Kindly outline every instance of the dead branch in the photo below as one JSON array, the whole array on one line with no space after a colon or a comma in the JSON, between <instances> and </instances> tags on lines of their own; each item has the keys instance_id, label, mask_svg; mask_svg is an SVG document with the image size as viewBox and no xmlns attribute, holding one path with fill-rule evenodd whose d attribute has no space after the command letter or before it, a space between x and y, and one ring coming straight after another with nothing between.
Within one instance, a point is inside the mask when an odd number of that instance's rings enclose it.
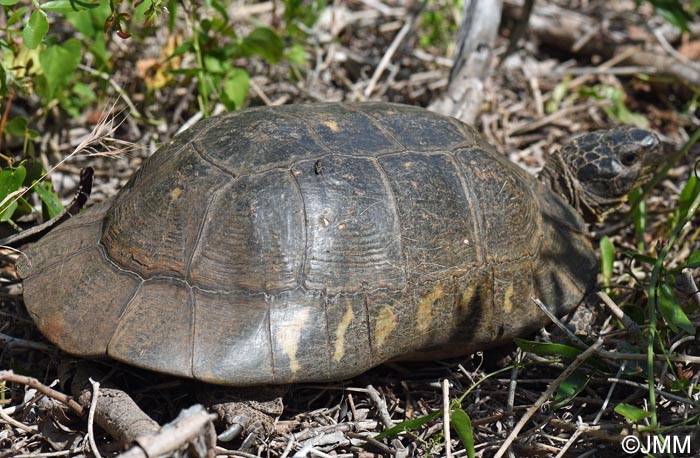
<instances>
[{"instance_id":1,"label":"dead branch","mask_svg":"<svg viewBox=\"0 0 700 458\"><path fill-rule=\"evenodd\" d=\"M152 458L164 455L168 455L187 446L188 450L188 456L200 458L202 457L211 458L215 457L216 434L213 421L217 416L207 413L203 406L197 404L181 411L175 420L167 424L156 434L142 436L136 439L137 445L125 452L119 455L119 458Z\"/></svg>"},{"instance_id":2,"label":"dead branch","mask_svg":"<svg viewBox=\"0 0 700 458\"><path fill-rule=\"evenodd\" d=\"M72 397L53 389L45 385L34 378L15 374L10 370L5 371L0 371L0 382L4 381L16 383L25 385L35 389L39 392L66 405L79 416L82 416L84 412L83 407L75 401Z\"/></svg>"},{"instance_id":3,"label":"dead branch","mask_svg":"<svg viewBox=\"0 0 700 458\"><path fill-rule=\"evenodd\" d=\"M157 433L160 429L160 425L143 412L127 393L103 382L103 386L100 389L100 395L94 410L95 422L124 446L132 443L140 436ZM83 407L87 408L91 404L93 392L87 368L79 367L71 385L71 390Z\"/></svg>"},{"instance_id":4,"label":"dead branch","mask_svg":"<svg viewBox=\"0 0 700 458\"><path fill-rule=\"evenodd\" d=\"M602 24L589 16L551 4L536 3L530 18L529 30L543 43L554 48L568 51L581 55L599 55L606 60L623 53L628 55L619 64L644 67L646 72L663 77L670 77L700 88L700 66L692 62L683 62L674 57L663 53L661 49L648 49L644 46L623 41L604 32ZM521 0L505 0L504 18L515 20L521 15Z\"/></svg>"},{"instance_id":5,"label":"dead branch","mask_svg":"<svg viewBox=\"0 0 700 458\"><path fill-rule=\"evenodd\" d=\"M428 107L433 111L452 116L472 126L480 112L483 99L484 80L487 78L501 15L502 1L486 0L464 1L463 16L463 22L460 28L453 68L451 72L449 86L439 99Z\"/></svg>"}]
</instances>

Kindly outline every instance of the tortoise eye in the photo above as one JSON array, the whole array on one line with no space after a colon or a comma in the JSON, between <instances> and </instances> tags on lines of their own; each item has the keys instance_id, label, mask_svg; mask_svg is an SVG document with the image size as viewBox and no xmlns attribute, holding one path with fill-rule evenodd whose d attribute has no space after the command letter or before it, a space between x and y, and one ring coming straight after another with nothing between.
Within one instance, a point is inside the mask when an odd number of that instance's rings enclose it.
<instances>
[{"instance_id":1,"label":"tortoise eye","mask_svg":"<svg viewBox=\"0 0 700 458\"><path fill-rule=\"evenodd\" d=\"M629 152L622 155L621 160L622 164L626 166L630 166L634 164L636 160L636 154L633 152Z\"/></svg>"}]
</instances>

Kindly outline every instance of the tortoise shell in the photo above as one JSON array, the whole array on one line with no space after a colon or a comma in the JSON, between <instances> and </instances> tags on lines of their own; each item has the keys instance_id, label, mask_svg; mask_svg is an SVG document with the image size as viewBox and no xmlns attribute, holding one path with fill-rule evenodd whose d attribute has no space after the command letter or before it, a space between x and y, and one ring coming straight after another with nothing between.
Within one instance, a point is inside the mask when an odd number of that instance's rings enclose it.
<instances>
[{"instance_id":1,"label":"tortoise shell","mask_svg":"<svg viewBox=\"0 0 700 458\"><path fill-rule=\"evenodd\" d=\"M456 356L505 341L541 327L546 318L530 299L536 296L560 315L572 309L595 284L597 266L582 218L558 196L499 154L467 125L420 108L384 103L319 104L253 108L203 120L152 155L114 199L82 212L27 249L17 263L28 311L44 335L66 352L90 357L107 356L140 367L221 384L246 385L335 380L350 377L390 359Z\"/></svg>"}]
</instances>

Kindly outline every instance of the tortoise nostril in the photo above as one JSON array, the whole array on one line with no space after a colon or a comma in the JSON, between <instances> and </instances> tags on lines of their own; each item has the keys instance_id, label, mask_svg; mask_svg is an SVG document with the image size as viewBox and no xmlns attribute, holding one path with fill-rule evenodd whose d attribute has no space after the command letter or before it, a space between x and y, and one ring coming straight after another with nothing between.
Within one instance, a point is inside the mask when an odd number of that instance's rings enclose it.
<instances>
[{"instance_id":1,"label":"tortoise nostril","mask_svg":"<svg viewBox=\"0 0 700 458\"><path fill-rule=\"evenodd\" d=\"M658 138L654 135L648 135L642 140L641 140L640 144L644 147L649 147L654 146L659 143L658 142Z\"/></svg>"}]
</instances>

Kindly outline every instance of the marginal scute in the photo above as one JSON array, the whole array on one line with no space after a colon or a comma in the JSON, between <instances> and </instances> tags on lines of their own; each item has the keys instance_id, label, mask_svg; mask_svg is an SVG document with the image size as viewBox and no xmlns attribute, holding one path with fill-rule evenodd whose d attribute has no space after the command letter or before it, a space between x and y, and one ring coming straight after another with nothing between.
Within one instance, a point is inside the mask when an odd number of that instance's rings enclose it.
<instances>
[{"instance_id":1,"label":"marginal scute","mask_svg":"<svg viewBox=\"0 0 700 458\"><path fill-rule=\"evenodd\" d=\"M274 379L274 372L270 330L270 313L268 301L264 294L234 293L219 293L204 291L194 288L195 311L193 373L197 379L215 383L222 383L234 379L239 386L261 384Z\"/></svg>"},{"instance_id":2,"label":"marginal scute","mask_svg":"<svg viewBox=\"0 0 700 458\"><path fill-rule=\"evenodd\" d=\"M426 285L400 291L377 291L367 294L366 299L372 359L375 363L402 356L411 352L430 346L449 343L454 334L453 307L460 286L458 282L453 280L445 280L443 284ZM431 323L427 326L419 321L421 307L424 319L429 319Z\"/></svg>"},{"instance_id":3,"label":"marginal scute","mask_svg":"<svg viewBox=\"0 0 700 458\"><path fill-rule=\"evenodd\" d=\"M145 282L131 300L120 317L115 331L108 345L108 354L113 358L136 366L187 377L192 377L192 345L194 326L194 311L191 292L182 281L168 279L158 279Z\"/></svg>"},{"instance_id":4,"label":"marginal scute","mask_svg":"<svg viewBox=\"0 0 700 458\"><path fill-rule=\"evenodd\" d=\"M102 232L102 220L112 201L107 201L95 205L73 217L44 236L41 243L35 243L19 254L16 266L19 276L24 279L42 272L54 264L63 262L66 258L86 248L93 247L98 243Z\"/></svg>"},{"instance_id":5,"label":"marginal scute","mask_svg":"<svg viewBox=\"0 0 700 458\"><path fill-rule=\"evenodd\" d=\"M330 337L329 347L330 361L330 370L334 377L340 379L349 377L367 370L375 365L370 342L371 338L368 327L367 305L364 292L354 294L339 294L329 299L327 305L328 325ZM364 355L362 358L357 355Z\"/></svg>"},{"instance_id":6,"label":"marginal scute","mask_svg":"<svg viewBox=\"0 0 700 458\"><path fill-rule=\"evenodd\" d=\"M274 364L274 380L280 383L287 383L299 380L330 380L328 326L325 299L321 293L310 293L299 289L269 297L270 311L270 326Z\"/></svg>"},{"instance_id":7,"label":"marginal scute","mask_svg":"<svg viewBox=\"0 0 700 458\"><path fill-rule=\"evenodd\" d=\"M487 302L491 298L485 290L491 290L490 277L482 270L477 269L459 278L452 278L439 284L416 286L413 300L418 306L415 316L421 316L421 309L430 311L428 323L416 319L405 324L412 332L415 346L407 356L401 356L401 359L422 360L430 360L460 356L478 348L483 350L485 335L480 333L482 327L481 322L490 317L493 309ZM423 318L428 318L427 314L423 314Z\"/></svg>"},{"instance_id":8,"label":"marginal scute","mask_svg":"<svg viewBox=\"0 0 700 458\"><path fill-rule=\"evenodd\" d=\"M345 354L345 336L355 316L354 313L352 304L348 300L345 306L346 308L340 321L335 325L335 335L333 336L334 346L332 361L336 363L342 360Z\"/></svg>"},{"instance_id":9,"label":"marginal scute","mask_svg":"<svg viewBox=\"0 0 700 458\"><path fill-rule=\"evenodd\" d=\"M109 340L122 315L122 311L136 290L141 281L138 277L122 272L105 259L104 254L97 245L66 257L47 268L40 268L29 251L29 262L34 262L40 272L24 279L24 298L30 315L45 336L69 353L95 357L106 355Z\"/></svg>"},{"instance_id":10,"label":"marginal scute","mask_svg":"<svg viewBox=\"0 0 700 458\"><path fill-rule=\"evenodd\" d=\"M523 258L513 262L494 266L493 295L493 309L491 317L484 325L484 330L490 337L490 341L494 344L511 341L513 337L533 332L545 323L546 316L533 304L532 299L537 295L533 280L530 258Z\"/></svg>"},{"instance_id":11,"label":"marginal scute","mask_svg":"<svg viewBox=\"0 0 700 458\"><path fill-rule=\"evenodd\" d=\"M393 307L389 306L380 306L374 321L373 337L374 336L377 348L383 349L388 342L390 335L397 329L397 317Z\"/></svg>"},{"instance_id":12,"label":"marginal scute","mask_svg":"<svg viewBox=\"0 0 700 458\"><path fill-rule=\"evenodd\" d=\"M442 285L437 285L426 294L418 299L418 303L416 319L416 327L419 334L423 335L431 329L436 316L441 309L449 309L449 307L439 307L443 305L440 301L445 298L445 293Z\"/></svg>"}]
</instances>

